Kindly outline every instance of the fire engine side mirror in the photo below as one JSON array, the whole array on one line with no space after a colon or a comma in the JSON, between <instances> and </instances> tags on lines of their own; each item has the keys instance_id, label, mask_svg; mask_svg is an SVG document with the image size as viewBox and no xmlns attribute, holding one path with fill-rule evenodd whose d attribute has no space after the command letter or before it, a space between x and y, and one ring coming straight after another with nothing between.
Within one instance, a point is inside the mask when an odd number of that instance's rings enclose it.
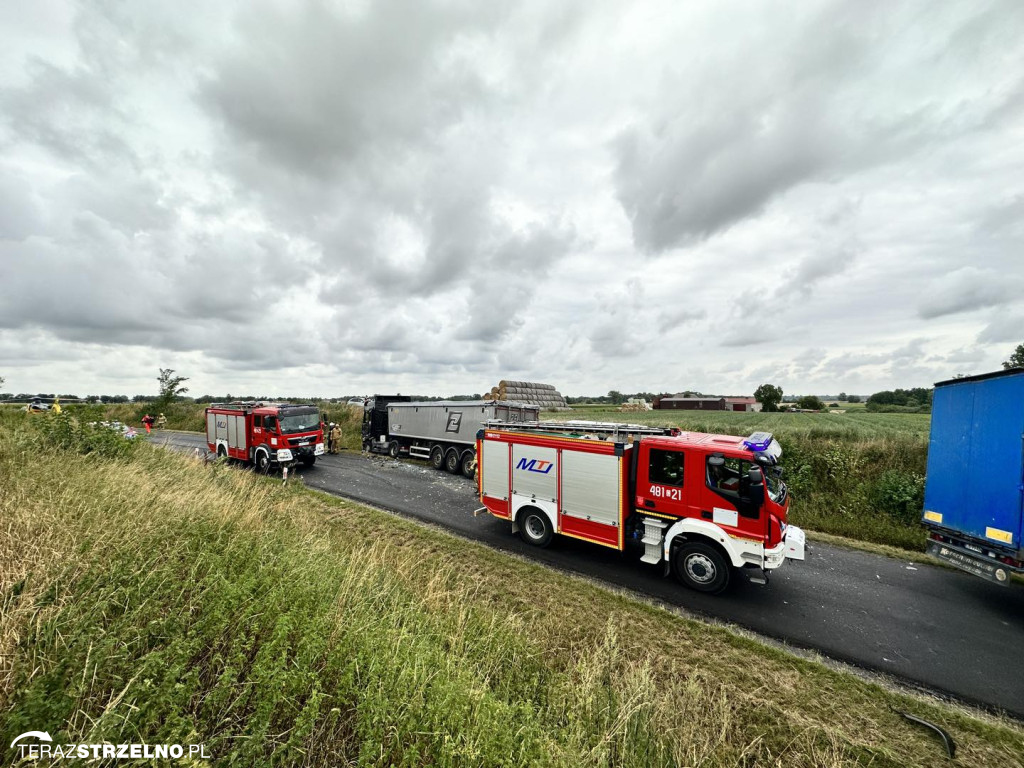
<instances>
[{"instance_id":1,"label":"fire engine side mirror","mask_svg":"<svg viewBox=\"0 0 1024 768\"><path fill-rule=\"evenodd\" d=\"M764 477L762 471L759 467L753 466L748 470L748 476L751 487L753 488L764 484Z\"/></svg>"}]
</instances>

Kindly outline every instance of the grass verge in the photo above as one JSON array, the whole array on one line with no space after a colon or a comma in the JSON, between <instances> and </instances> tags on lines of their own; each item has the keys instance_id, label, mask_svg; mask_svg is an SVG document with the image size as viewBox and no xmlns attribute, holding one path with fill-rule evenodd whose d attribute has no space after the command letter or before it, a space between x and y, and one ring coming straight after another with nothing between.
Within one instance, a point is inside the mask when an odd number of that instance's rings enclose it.
<instances>
[{"instance_id":1,"label":"grass verge","mask_svg":"<svg viewBox=\"0 0 1024 768\"><path fill-rule=\"evenodd\" d=\"M223 765L472 765L933 766L949 764L933 737L892 712L894 706L939 723L956 737L964 764L1021 766L1024 733L1018 724L881 687L729 632L640 604L595 586L378 512L217 465L205 466L146 445L114 459L70 450L41 451L29 433L0 431L0 514L6 534L0 541L0 749L25 730L49 730L57 741L202 742Z\"/></svg>"}]
</instances>

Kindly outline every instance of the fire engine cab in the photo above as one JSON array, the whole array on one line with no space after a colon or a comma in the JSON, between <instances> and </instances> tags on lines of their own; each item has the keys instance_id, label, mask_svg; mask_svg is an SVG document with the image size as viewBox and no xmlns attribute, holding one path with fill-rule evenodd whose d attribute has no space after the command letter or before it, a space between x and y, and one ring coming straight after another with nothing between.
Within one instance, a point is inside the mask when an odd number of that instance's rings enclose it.
<instances>
[{"instance_id":1,"label":"fire engine cab","mask_svg":"<svg viewBox=\"0 0 1024 768\"><path fill-rule=\"evenodd\" d=\"M207 442L210 451L218 456L253 464L259 472L268 472L274 466L291 466L297 463L310 467L314 465L316 458L324 453L324 440L319 411L313 406L284 403L240 402L212 404L206 411Z\"/></svg>"},{"instance_id":2,"label":"fire engine cab","mask_svg":"<svg viewBox=\"0 0 1024 768\"><path fill-rule=\"evenodd\" d=\"M662 566L665 576L671 570L687 587L713 594L726 589L734 572L745 574L754 583L767 584L769 574L787 559L804 560L805 538L801 529L787 524L789 495L778 465L782 450L771 434L758 432L746 438L636 425L586 422L534 422L510 423L491 421L478 434L478 489L482 506L496 517L507 519L527 544L544 547L556 533L618 550L643 549L642 562Z\"/></svg>"}]
</instances>

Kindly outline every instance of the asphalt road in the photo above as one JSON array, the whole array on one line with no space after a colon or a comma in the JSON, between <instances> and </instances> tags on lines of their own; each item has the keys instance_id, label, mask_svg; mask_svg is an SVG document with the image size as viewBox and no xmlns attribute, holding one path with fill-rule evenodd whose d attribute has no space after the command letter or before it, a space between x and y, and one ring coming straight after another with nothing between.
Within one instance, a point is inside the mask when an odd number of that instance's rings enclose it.
<instances>
[{"instance_id":1,"label":"asphalt road","mask_svg":"<svg viewBox=\"0 0 1024 768\"><path fill-rule=\"evenodd\" d=\"M313 469L299 471L308 486L436 524L500 550L515 552L542 563L612 583L697 614L732 623L801 648L812 649L834 659L890 675L960 699L1024 718L1024 589L1019 585L1001 587L959 572L813 542L806 561L786 563L772 575L769 587L756 586L738 578L724 595L708 596L686 589L670 577L662 578L660 567L649 566L628 555L561 536L543 551L525 544L511 532L509 524L485 514L472 516L479 506L473 482L435 470L424 464L344 453L320 458ZM205 444L203 436L167 432L152 439L186 451Z\"/></svg>"}]
</instances>

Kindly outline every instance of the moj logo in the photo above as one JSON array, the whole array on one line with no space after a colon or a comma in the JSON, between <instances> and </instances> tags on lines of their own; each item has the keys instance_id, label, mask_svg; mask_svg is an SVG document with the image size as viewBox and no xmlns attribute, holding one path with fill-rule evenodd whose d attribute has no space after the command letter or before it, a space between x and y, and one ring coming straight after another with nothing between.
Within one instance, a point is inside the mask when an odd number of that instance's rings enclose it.
<instances>
[{"instance_id":1,"label":"moj logo","mask_svg":"<svg viewBox=\"0 0 1024 768\"><path fill-rule=\"evenodd\" d=\"M516 466L516 470L523 470L543 474L548 474L554 465L554 463L537 459L531 459L521 458Z\"/></svg>"}]
</instances>

